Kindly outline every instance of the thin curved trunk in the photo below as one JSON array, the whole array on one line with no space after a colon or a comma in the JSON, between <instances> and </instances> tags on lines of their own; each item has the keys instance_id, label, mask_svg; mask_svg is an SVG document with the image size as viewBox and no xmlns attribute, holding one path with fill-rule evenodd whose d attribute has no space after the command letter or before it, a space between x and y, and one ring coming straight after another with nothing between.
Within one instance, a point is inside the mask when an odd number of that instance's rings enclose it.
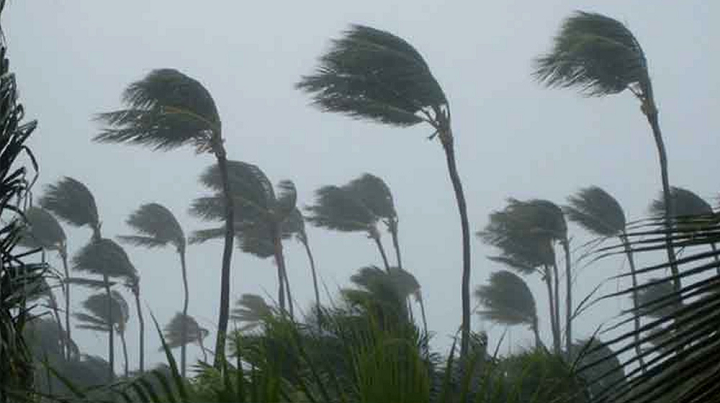
<instances>
[{"instance_id":1,"label":"thin curved trunk","mask_svg":"<svg viewBox=\"0 0 720 403\"><path fill-rule=\"evenodd\" d=\"M204 346L203 340L201 336L200 336L198 340L198 343L200 347L203 354L203 360L206 364L208 360L206 348Z\"/></svg>"},{"instance_id":2,"label":"thin curved trunk","mask_svg":"<svg viewBox=\"0 0 720 403\"><path fill-rule=\"evenodd\" d=\"M565 256L566 294L566 326L565 330L566 344L566 355L570 356L572 349L572 275L572 269L571 254L568 239L561 241Z\"/></svg>"},{"instance_id":3,"label":"thin curved trunk","mask_svg":"<svg viewBox=\"0 0 720 403\"><path fill-rule=\"evenodd\" d=\"M182 340L183 342L181 346L181 374L184 379L186 376L186 363L188 335L187 320L189 300L189 290L187 276L186 259L184 247L179 252L180 258L184 291L183 315L182 328Z\"/></svg>"},{"instance_id":4,"label":"thin curved trunk","mask_svg":"<svg viewBox=\"0 0 720 403\"><path fill-rule=\"evenodd\" d=\"M69 270L67 258L67 251L63 249L60 252L65 278L64 284L65 302L65 328L67 341L66 346L67 350L67 354L66 359L70 360L70 345L72 344L71 337L70 314L70 300L71 302L70 293Z\"/></svg>"},{"instance_id":5,"label":"thin curved trunk","mask_svg":"<svg viewBox=\"0 0 720 403\"><path fill-rule=\"evenodd\" d=\"M119 331L118 332L121 342L123 352L124 360L124 375L126 379L129 375L129 372L128 357L126 341L124 333Z\"/></svg>"},{"instance_id":6,"label":"thin curved trunk","mask_svg":"<svg viewBox=\"0 0 720 403\"><path fill-rule=\"evenodd\" d=\"M418 299L421 311L421 316L423 323L423 329L426 336L428 335L428 330L426 318L424 303L422 297Z\"/></svg>"},{"instance_id":7,"label":"thin curved trunk","mask_svg":"<svg viewBox=\"0 0 720 403\"><path fill-rule=\"evenodd\" d=\"M277 269L278 287L278 301L281 311L285 312L285 286L284 263L284 258L283 254L282 245L280 238L274 234L273 236L274 238L273 242L274 244L274 257Z\"/></svg>"},{"instance_id":8,"label":"thin curved trunk","mask_svg":"<svg viewBox=\"0 0 720 403\"><path fill-rule=\"evenodd\" d=\"M468 352L470 332L471 315L470 300L470 272L471 268L470 241L470 234L466 203L461 181L457 169L454 150L453 137L449 129L449 117L446 117L448 127L446 131L440 132L439 136L445 152L447 163L449 176L452 183L456 199L461 222L462 240L462 252L463 260L461 293L462 303L461 346L461 356L465 356Z\"/></svg>"},{"instance_id":9,"label":"thin curved trunk","mask_svg":"<svg viewBox=\"0 0 720 403\"><path fill-rule=\"evenodd\" d=\"M371 239L375 242L378 249L381 255L384 265L385 269L389 272L390 268L386 253L382 244L379 233L375 227L372 227L369 231L369 235Z\"/></svg>"},{"instance_id":10,"label":"thin curved trunk","mask_svg":"<svg viewBox=\"0 0 720 403\"><path fill-rule=\"evenodd\" d=\"M133 286L132 291L134 296L138 319L139 325L139 368L140 373L144 373L144 330L145 326L140 301L140 294L139 283Z\"/></svg>"},{"instance_id":11,"label":"thin curved trunk","mask_svg":"<svg viewBox=\"0 0 720 403\"><path fill-rule=\"evenodd\" d=\"M62 323L59 313L59 308L57 304L57 300L52 292L48 290L48 295L49 299L50 307L53 312L57 324L58 330L58 336L59 336L63 346L63 351L69 359L70 345L67 335L63 330Z\"/></svg>"},{"instance_id":12,"label":"thin curved trunk","mask_svg":"<svg viewBox=\"0 0 720 403\"><path fill-rule=\"evenodd\" d=\"M290 316L292 318L294 318L294 304L290 287L290 283L285 263L284 254L282 258L283 264L283 270L282 270L286 292Z\"/></svg>"},{"instance_id":13,"label":"thin curved trunk","mask_svg":"<svg viewBox=\"0 0 720 403\"><path fill-rule=\"evenodd\" d=\"M107 301L108 318L110 325L108 328L108 344L109 354L108 358L109 364L109 370L108 379L111 383L113 381L115 376L114 371L114 331L112 323L113 323L112 301L113 301L111 292L110 291L110 285L108 276L104 274L103 277L104 284L107 297Z\"/></svg>"},{"instance_id":14,"label":"thin curved trunk","mask_svg":"<svg viewBox=\"0 0 720 403\"><path fill-rule=\"evenodd\" d=\"M560 350L560 342L558 333L556 320L555 313L555 305L553 288L552 283L552 278L553 276L548 265L544 265L545 273L544 278L546 285L548 296L550 317L551 331L553 338L553 348L555 353L558 354Z\"/></svg>"},{"instance_id":15,"label":"thin curved trunk","mask_svg":"<svg viewBox=\"0 0 720 403\"><path fill-rule=\"evenodd\" d=\"M535 345L536 349L538 349L542 346L542 342L540 336L538 322L537 316L536 315L532 324L532 329L535 339Z\"/></svg>"},{"instance_id":16,"label":"thin curved trunk","mask_svg":"<svg viewBox=\"0 0 720 403\"><path fill-rule=\"evenodd\" d=\"M558 340L558 348L557 352L558 354L562 353L562 331L560 323L561 322L560 309L560 291L559 293L560 286L559 271L556 263L554 263L552 267L553 271L554 305L555 313L555 320L556 332Z\"/></svg>"},{"instance_id":17,"label":"thin curved trunk","mask_svg":"<svg viewBox=\"0 0 720 403\"><path fill-rule=\"evenodd\" d=\"M216 153L218 166L220 171L223 184L223 193L225 204L225 229L224 246L222 260L220 302L215 352L214 367L219 370L221 369L225 360L225 350L226 336L229 318L230 292L230 267L232 255L234 236L234 212L227 168L227 160L224 149Z\"/></svg>"},{"instance_id":18,"label":"thin curved trunk","mask_svg":"<svg viewBox=\"0 0 720 403\"><path fill-rule=\"evenodd\" d=\"M320 299L315 262L306 236L301 239L301 240L306 252L310 265L313 283L314 288L315 300L316 305L319 309L320 305Z\"/></svg>"},{"instance_id":19,"label":"thin curved trunk","mask_svg":"<svg viewBox=\"0 0 720 403\"><path fill-rule=\"evenodd\" d=\"M397 218L393 218L395 219L391 219L388 225L389 231L391 235L393 244L395 250L397 267L401 269L403 268L400 249L399 245L398 232L398 225Z\"/></svg>"},{"instance_id":20,"label":"thin curved trunk","mask_svg":"<svg viewBox=\"0 0 720 403\"><path fill-rule=\"evenodd\" d=\"M635 352L640 364L641 370L645 373L647 369L642 353L642 349L640 341L640 328L641 324L640 319L640 315L638 310L639 302L637 289L638 285L637 276L634 258L626 233L624 229L620 236L620 239L623 244L630 268L631 278L633 290L632 289L633 315L634 327L635 335L634 333Z\"/></svg>"}]
</instances>

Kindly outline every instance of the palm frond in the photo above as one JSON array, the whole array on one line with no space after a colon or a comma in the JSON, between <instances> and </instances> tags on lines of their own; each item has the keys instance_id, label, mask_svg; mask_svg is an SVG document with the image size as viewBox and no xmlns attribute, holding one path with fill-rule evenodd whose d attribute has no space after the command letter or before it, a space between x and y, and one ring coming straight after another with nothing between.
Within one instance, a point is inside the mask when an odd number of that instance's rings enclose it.
<instances>
[{"instance_id":1,"label":"palm frond","mask_svg":"<svg viewBox=\"0 0 720 403\"><path fill-rule=\"evenodd\" d=\"M478 299L485 309L478 312L479 315L489 320L506 325L516 325L523 324L533 327L537 322L537 311L534 296L525 282L518 276L510 271L502 271L494 272L490 275L489 284L480 286L476 289L474 295Z\"/></svg>"},{"instance_id":2,"label":"palm frond","mask_svg":"<svg viewBox=\"0 0 720 403\"><path fill-rule=\"evenodd\" d=\"M198 152L207 152L213 149L213 134L219 135L221 123L215 103L207 89L198 81L174 69L157 69L149 73L146 77L129 85L123 93L123 102L127 108L96 115L96 120L106 125L93 141L109 143L127 143L150 147L156 150L168 150L187 145L194 145Z\"/></svg>"},{"instance_id":3,"label":"palm frond","mask_svg":"<svg viewBox=\"0 0 720 403\"><path fill-rule=\"evenodd\" d=\"M164 327L164 337L169 348L176 348L186 344L199 342L200 340L205 338L209 333L206 329L202 328L194 318L189 315L185 316L181 313L177 312L173 317L169 323ZM184 332L185 326L187 330L186 337L184 337ZM162 346L159 350L162 351Z\"/></svg>"},{"instance_id":4,"label":"palm frond","mask_svg":"<svg viewBox=\"0 0 720 403\"><path fill-rule=\"evenodd\" d=\"M41 248L51 250L62 250L66 241L66 236L63 229L55 217L46 210L36 207L31 207L25 210L24 214L26 221L26 226L19 240L18 244L29 248Z\"/></svg>"},{"instance_id":5,"label":"palm frond","mask_svg":"<svg viewBox=\"0 0 720 403\"><path fill-rule=\"evenodd\" d=\"M629 29L619 21L601 14L584 12L576 12L564 21L559 33L555 38L552 50L547 54L536 59L534 76L542 83L550 87L570 88L575 86L588 96L601 96L619 93L629 88L644 99L651 95L649 75L645 55L639 43Z\"/></svg>"},{"instance_id":6,"label":"palm frond","mask_svg":"<svg viewBox=\"0 0 720 403\"><path fill-rule=\"evenodd\" d=\"M673 201L674 222L678 225L685 227L687 229L692 229L694 225L698 224L697 216L707 216L713 214L712 206L702 198L690 190L678 187L671 187L670 196ZM664 199L661 195L652 201L649 207L649 213L651 217L663 217L665 213L665 203ZM685 224L692 224L689 227Z\"/></svg>"},{"instance_id":7,"label":"palm frond","mask_svg":"<svg viewBox=\"0 0 720 403\"><path fill-rule=\"evenodd\" d=\"M288 238L294 235L301 243L308 238L305 231L305 220L299 208L295 207L285 220L281 223L281 230L283 238Z\"/></svg>"},{"instance_id":8,"label":"palm frond","mask_svg":"<svg viewBox=\"0 0 720 403\"><path fill-rule=\"evenodd\" d=\"M285 220L293 211L296 207L297 197L297 191L293 182L289 180L281 180L278 184L277 198L275 202L274 213L275 211L275 219L281 222Z\"/></svg>"},{"instance_id":9,"label":"palm frond","mask_svg":"<svg viewBox=\"0 0 720 403\"><path fill-rule=\"evenodd\" d=\"M69 177L65 177L54 184L46 186L44 195L40 198L39 203L41 207L51 212L60 219L71 225L79 227L84 226L88 226L94 229L99 226L99 218L95 200L92 194L86 186L78 180Z\"/></svg>"},{"instance_id":10,"label":"palm frond","mask_svg":"<svg viewBox=\"0 0 720 403\"><path fill-rule=\"evenodd\" d=\"M261 296L254 294L244 294L236 302L236 307L231 310L231 319L243 323L241 330L250 330L261 326L265 321L273 316L276 312L274 308L267 304Z\"/></svg>"},{"instance_id":11,"label":"palm frond","mask_svg":"<svg viewBox=\"0 0 720 403\"><path fill-rule=\"evenodd\" d=\"M397 216L391 191L387 184L381 178L368 173L366 173L350 181L344 188L355 193L365 206L377 216L386 219L392 219Z\"/></svg>"},{"instance_id":12,"label":"palm frond","mask_svg":"<svg viewBox=\"0 0 720 403\"><path fill-rule=\"evenodd\" d=\"M343 37L333 41L331 49L321 57L315 74L303 77L296 87L312 96L314 105L325 111L341 113L357 118L371 120L392 125L405 126L414 125L424 120L418 114L425 109L439 108L447 103L445 95L419 52L405 40L387 32L361 25L353 25L345 32Z\"/></svg>"},{"instance_id":13,"label":"palm frond","mask_svg":"<svg viewBox=\"0 0 720 403\"><path fill-rule=\"evenodd\" d=\"M219 239L224 237L225 231L225 227L213 228L193 231L192 235L189 239L189 243L194 244L203 243L213 239Z\"/></svg>"},{"instance_id":14,"label":"palm frond","mask_svg":"<svg viewBox=\"0 0 720 403\"><path fill-rule=\"evenodd\" d=\"M185 248L185 236L181 226L171 211L162 205L157 203L148 203L142 205L130 215L126 222L133 229L141 235L137 236L121 236L120 239L137 246L156 247L170 244L181 250Z\"/></svg>"},{"instance_id":15,"label":"palm frond","mask_svg":"<svg viewBox=\"0 0 720 403\"><path fill-rule=\"evenodd\" d=\"M645 316L655 319L670 316L678 309L677 304L665 304L672 296L674 288L672 282L666 279L654 278L648 281L644 287L638 289L637 294L639 314Z\"/></svg>"},{"instance_id":16,"label":"palm frond","mask_svg":"<svg viewBox=\"0 0 720 403\"><path fill-rule=\"evenodd\" d=\"M335 186L324 186L317 190L315 194L315 204L305 208L311 214L306 218L309 222L318 227L345 232L361 231L365 231L374 226L378 219L371 211L356 198L354 194L346 189Z\"/></svg>"},{"instance_id":17,"label":"palm frond","mask_svg":"<svg viewBox=\"0 0 720 403\"><path fill-rule=\"evenodd\" d=\"M108 309L108 297L107 293L100 293L89 296L82 304L86 312L81 312L74 314L75 318L83 325L88 326L104 327L107 332L109 324L123 328L129 319L129 308L125 300L119 292L112 290L110 298L110 312Z\"/></svg>"},{"instance_id":18,"label":"palm frond","mask_svg":"<svg viewBox=\"0 0 720 403\"><path fill-rule=\"evenodd\" d=\"M117 277L130 278L137 275L136 269L130 261L126 253L122 247L110 239L103 238L89 243L85 246L72 259L74 269L98 275L106 275L109 277Z\"/></svg>"},{"instance_id":19,"label":"palm frond","mask_svg":"<svg viewBox=\"0 0 720 403\"><path fill-rule=\"evenodd\" d=\"M570 221L577 223L591 233L598 236L607 237L618 236L625 228L627 224L625 214L619 202L602 188L595 186L580 189L575 195L568 197L569 205L564 208L564 211Z\"/></svg>"}]
</instances>

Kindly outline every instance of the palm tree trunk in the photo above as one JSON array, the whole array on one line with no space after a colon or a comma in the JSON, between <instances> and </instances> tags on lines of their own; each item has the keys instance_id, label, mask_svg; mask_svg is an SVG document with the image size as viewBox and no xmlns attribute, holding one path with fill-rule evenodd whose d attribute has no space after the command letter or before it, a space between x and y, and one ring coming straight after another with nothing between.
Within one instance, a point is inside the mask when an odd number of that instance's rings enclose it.
<instances>
[{"instance_id":1,"label":"palm tree trunk","mask_svg":"<svg viewBox=\"0 0 720 403\"><path fill-rule=\"evenodd\" d=\"M555 314L554 312L555 320L556 332L558 340L558 348L557 352L558 354L562 353L562 334L560 322L561 321L560 310L560 291L559 293L560 286L559 271L556 263L554 263L552 267L553 271L553 280L554 284L553 288L554 294L554 304Z\"/></svg>"},{"instance_id":2,"label":"palm tree trunk","mask_svg":"<svg viewBox=\"0 0 720 403\"><path fill-rule=\"evenodd\" d=\"M204 346L203 340L201 334L200 337L198 339L198 343L200 347L203 354L203 360L206 364L208 360L206 348Z\"/></svg>"},{"instance_id":3,"label":"palm tree trunk","mask_svg":"<svg viewBox=\"0 0 720 403\"><path fill-rule=\"evenodd\" d=\"M542 343L539 332L538 322L537 315L534 319L532 326L532 330L535 338L535 345L536 349L539 349L542 345Z\"/></svg>"},{"instance_id":4,"label":"palm tree trunk","mask_svg":"<svg viewBox=\"0 0 720 403\"><path fill-rule=\"evenodd\" d=\"M566 327L565 331L566 335L566 353L569 357L571 353L573 340L572 337L572 268L571 255L569 243L569 240L566 239L561 242L564 251L565 257L566 285Z\"/></svg>"},{"instance_id":5,"label":"palm tree trunk","mask_svg":"<svg viewBox=\"0 0 720 403\"><path fill-rule=\"evenodd\" d=\"M391 234L392 240L396 255L396 259L397 267L401 269L403 268L400 249L399 245L398 232L398 224L397 219L391 219L388 226L389 230Z\"/></svg>"},{"instance_id":6,"label":"palm tree trunk","mask_svg":"<svg viewBox=\"0 0 720 403\"><path fill-rule=\"evenodd\" d=\"M316 269L314 259L307 239L305 235L301 240L306 252L310 265L313 283L314 288L315 300L316 305L319 309L320 305L320 301L319 290L318 286Z\"/></svg>"},{"instance_id":7,"label":"palm tree trunk","mask_svg":"<svg viewBox=\"0 0 720 403\"><path fill-rule=\"evenodd\" d=\"M67 350L67 354L66 359L70 359L71 332L70 319L70 291L69 272L67 256L67 251L63 248L60 252L61 259L62 261L65 279L64 283L65 303L65 323L67 342L66 346Z\"/></svg>"},{"instance_id":8,"label":"palm tree trunk","mask_svg":"<svg viewBox=\"0 0 720 403\"><path fill-rule=\"evenodd\" d=\"M114 380L114 336L113 322L112 303L112 296L110 290L110 285L108 276L104 274L103 279L107 296L108 301L107 305L108 313L108 317L110 325L108 328L108 354L109 368L108 381L111 382Z\"/></svg>"},{"instance_id":9,"label":"palm tree trunk","mask_svg":"<svg viewBox=\"0 0 720 403\"><path fill-rule=\"evenodd\" d=\"M273 235L274 249L274 257L277 269L278 285L278 302L280 306L281 311L285 313L285 277L283 272L284 270L284 259L281 240L278 234L274 233Z\"/></svg>"},{"instance_id":10,"label":"palm tree trunk","mask_svg":"<svg viewBox=\"0 0 720 403\"><path fill-rule=\"evenodd\" d=\"M181 374L184 379L186 376L186 362L188 334L187 323L189 299L189 292L187 276L186 260L184 247L183 249L179 251L181 266L184 291L183 316L182 327L182 340L183 342L181 346Z\"/></svg>"},{"instance_id":11,"label":"palm tree trunk","mask_svg":"<svg viewBox=\"0 0 720 403\"><path fill-rule=\"evenodd\" d=\"M57 301L52 291L48 290L48 294L50 305L51 310L52 310L57 324L58 330L58 335L63 345L63 352L65 355L67 360L69 360L70 348L70 343L67 337L67 333L63 331L62 322L59 313L59 308L57 304Z\"/></svg>"},{"instance_id":12,"label":"palm tree trunk","mask_svg":"<svg viewBox=\"0 0 720 403\"><path fill-rule=\"evenodd\" d=\"M553 289L552 282L552 274L548 265L544 266L545 272L544 279L546 284L548 295L550 318L551 330L553 338L553 348L555 353L558 354L560 350L560 342L557 327L555 312L555 306Z\"/></svg>"},{"instance_id":13,"label":"palm tree trunk","mask_svg":"<svg viewBox=\"0 0 720 403\"><path fill-rule=\"evenodd\" d=\"M292 318L294 318L294 304L290 287L290 283L285 263L284 254L283 256L283 270L282 270L286 292L290 316Z\"/></svg>"},{"instance_id":14,"label":"palm tree trunk","mask_svg":"<svg viewBox=\"0 0 720 403\"><path fill-rule=\"evenodd\" d=\"M140 298L139 279L138 284L134 285L132 291L134 296L138 319L139 325L139 368L140 373L144 372L144 320L140 302Z\"/></svg>"},{"instance_id":15,"label":"palm tree trunk","mask_svg":"<svg viewBox=\"0 0 720 403\"><path fill-rule=\"evenodd\" d=\"M214 365L216 369L220 370L225 360L225 350L226 336L229 318L230 292L230 267L232 255L234 235L234 213L233 202L230 190L227 167L227 159L224 150L216 152L218 165L220 171L223 184L223 193L225 204L225 229L224 246L222 260L220 302L217 334L216 341Z\"/></svg>"},{"instance_id":16,"label":"palm tree trunk","mask_svg":"<svg viewBox=\"0 0 720 403\"><path fill-rule=\"evenodd\" d=\"M421 311L421 315L423 323L423 329L426 336L428 335L428 330L424 305L424 303L422 297L418 299Z\"/></svg>"},{"instance_id":17,"label":"palm tree trunk","mask_svg":"<svg viewBox=\"0 0 720 403\"><path fill-rule=\"evenodd\" d=\"M632 291L633 312L634 328L635 332L634 337L636 355L638 358L641 369L644 374L647 370L642 353L642 349L640 341L640 315L638 310L639 302L637 289L638 285L636 269L633 255L626 232L624 231L620 234L620 239L623 244L630 268L631 278L633 290Z\"/></svg>"},{"instance_id":18,"label":"palm tree trunk","mask_svg":"<svg viewBox=\"0 0 720 403\"><path fill-rule=\"evenodd\" d=\"M373 239L381 255L384 265L385 269L389 272L390 268L386 253L382 244L379 233L375 227L372 227L369 231L369 237Z\"/></svg>"},{"instance_id":19,"label":"palm tree trunk","mask_svg":"<svg viewBox=\"0 0 720 403\"><path fill-rule=\"evenodd\" d=\"M470 300L470 275L471 265L470 242L470 234L466 203L461 181L457 169L455 158L453 138L451 131L449 129L449 116L448 119L448 129L440 132L439 136L445 152L447 163L449 176L452 183L456 199L461 222L463 263L461 292L462 302L461 347L461 356L465 356L468 352L470 332L471 315Z\"/></svg>"},{"instance_id":20,"label":"palm tree trunk","mask_svg":"<svg viewBox=\"0 0 720 403\"><path fill-rule=\"evenodd\" d=\"M124 375L126 379L129 375L129 371L128 358L127 347L124 332L122 332L118 331L119 336L120 338L123 351L124 361Z\"/></svg>"}]
</instances>

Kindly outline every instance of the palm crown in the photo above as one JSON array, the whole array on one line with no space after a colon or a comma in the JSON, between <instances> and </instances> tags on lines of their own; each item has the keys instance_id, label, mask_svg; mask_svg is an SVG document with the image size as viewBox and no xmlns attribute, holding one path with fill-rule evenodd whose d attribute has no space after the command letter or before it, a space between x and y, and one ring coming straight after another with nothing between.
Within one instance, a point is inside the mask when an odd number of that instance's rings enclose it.
<instances>
[{"instance_id":1,"label":"palm crown","mask_svg":"<svg viewBox=\"0 0 720 403\"><path fill-rule=\"evenodd\" d=\"M40 206L56 215L57 217L71 225L78 227L87 226L91 228L98 237L100 226L98 211L95 200L92 194L86 186L78 180L69 177L65 177L55 184L48 185L44 194L39 201Z\"/></svg>"},{"instance_id":2,"label":"palm crown","mask_svg":"<svg viewBox=\"0 0 720 403\"><path fill-rule=\"evenodd\" d=\"M574 195L568 198L569 205L563 208L569 220L577 223L591 233L605 237L617 236L625 230L626 224L626 218L622 208L616 199L604 190L596 186L592 186L580 190Z\"/></svg>"},{"instance_id":3,"label":"palm crown","mask_svg":"<svg viewBox=\"0 0 720 403\"><path fill-rule=\"evenodd\" d=\"M110 239L102 238L85 246L73 257L73 262L75 270L84 271L93 274L102 275L110 277L119 277L127 279L132 279L137 276L137 272L122 247Z\"/></svg>"},{"instance_id":4,"label":"palm crown","mask_svg":"<svg viewBox=\"0 0 720 403\"><path fill-rule=\"evenodd\" d=\"M179 251L184 251L186 240L182 228L173 214L165 207L157 203L149 203L141 206L136 211L132 213L126 222L131 227L140 235L130 235L120 236L119 239L133 245L152 248L170 245L174 246Z\"/></svg>"},{"instance_id":5,"label":"palm crown","mask_svg":"<svg viewBox=\"0 0 720 403\"><path fill-rule=\"evenodd\" d=\"M518 275L505 270L491 273L489 284L480 286L475 291L475 296L485 308L477 313L490 320L510 326L524 324L532 328L537 325L537 316L535 300L532 293L526 283Z\"/></svg>"},{"instance_id":6,"label":"palm crown","mask_svg":"<svg viewBox=\"0 0 720 403\"><path fill-rule=\"evenodd\" d=\"M41 248L49 250L56 250L63 253L65 248L66 238L65 232L55 217L46 210L38 207L29 207L24 213L26 221L26 227L19 241L19 244L31 248Z\"/></svg>"},{"instance_id":7,"label":"palm crown","mask_svg":"<svg viewBox=\"0 0 720 403\"><path fill-rule=\"evenodd\" d=\"M110 303L108 305L108 295L104 293L93 294L83 302L83 306L86 312L78 313L74 315L80 322L78 328L100 331L109 331L111 325L117 328L120 332L124 331L125 326L129 318L129 309L125 300L118 291L111 291ZM110 305L111 313L107 310Z\"/></svg>"}]
</instances>

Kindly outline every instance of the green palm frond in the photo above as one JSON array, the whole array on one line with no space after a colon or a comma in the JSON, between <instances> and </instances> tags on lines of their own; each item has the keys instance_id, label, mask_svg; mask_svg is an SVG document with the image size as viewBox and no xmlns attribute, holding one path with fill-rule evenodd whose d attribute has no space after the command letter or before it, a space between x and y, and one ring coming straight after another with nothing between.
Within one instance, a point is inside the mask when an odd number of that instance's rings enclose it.
<instances>
[{"instance_id":1,"label":"green palm frond","mask_svg":"<svg viewBox=\"0 0 720 403\"><path fill-rule=\"evenodd\" d=\"M260 326L268 319L272 317L276 312L274 308L267 304L261 296L254 294L244 294L235 303L236 307L231 310L231 319L239 322L243 324L240 328L241 331L251 330Z\"/></svg>"},{"instance_id":2,"label":"green palm frond","mask_svg":"<svg viewBox=\"0 0 720 403\"><path fill-rule=\"evenodd\" d=\"M289 180L283 180L278 183L278 190L274 210L276 220L283 221L291 214L296 207L297 197L297 191L293 182Z\"/></svg>"},{"instance_id":3,"label":"green palm frond","mask_svg":"<svg viewBox=\"0 0 720 403\"><path fill-rule=\"evenodd\" d=\"M678 187L671 187L670 197L672 198L674 218L679 225L683 225L683 218L688 218L692 221L698 222L695 217L703 215L712 215L713 211L712 206L702 198L690 190ZM665 213L665 202L662 194L652 201L649 207L649 213L651 217L662 217Z\"/></svg>"},{"instance_id":4,"label":"green palm frond","mask_svg":"<svg viewBox=\"0 0 720 403\"><path fill-rule=\"evenodd\" d=\"M578 224L591 233L599 236L606 237L618 236L626 227L626 218L623 209L617 200L600 187L594 186L581 189L575 195L568 197L569 205L563 208L569 220Z\"/></svg>"},{"instance_id":5,"label":"green palm frond","mask_svg":"<svg viewBox=\"0 0 720 403\"><path fill-rule=\"evenodd\" d=\"M202 328L194 318L190 315L184 316L182 313L178 312L164 328L164 336L169 349L180 347L185 344L196 343L205 338L209 333L207 329ZM186 337L184 337L184 326L188 327ZM162 346L159 351L163 350Z\"/></svg>"},{"instance_id":6,"label":"green palm frond","mask_svg":"<svg viewBox=\"0 0 720 403\"><path fill-rule=\"evenodd\" d=\"M600 340L595 339L577 341L572 347L571 356L577 367L581 367L587 364L595 362L601 362L587 371L581 371L578 375L585 380L588 390L590 398L598 396L609 387L613 388L617 391L624 391L627 387L626 378L616 353Z\"/></svg>"},{"instance_id":7,"label":"green palm frond","mask_svg":"<svg viewBox=\"0 0 720 403\"><path fill-rule=\"evenodd\" d=\"M197 244L206 242L210 240L219 239L223 238L225 234L225 227L223 226L221 227L213 228L193 231L193 232L189 239L189 243L193 244ZM236 233L236 237L239 241L239 238ZM238 223L234 226L237 227Z\"/></svg>"},{"instance_id":8,"label":"green palm frond","mask_svg":"<svg viewBox=\"0 0 720 403\"><path fill-rule=\"evenodd\" d=\"M367 231L375 225L378 219L353 193L344 188L336 186L324 186L317 190L315 194L315 204L305 208L311 214L306 218L309 222L318 227L344 232Z\"/></svg>"},{"instance_id":9,"label":"green palm frond","mask_svg":"<svg viewBox=\"0 0 720 403\"><path fill-rule=\"evenodd\" d=\"M81 323L77 327L98 330L108 331L111 324L123 330L129 319L129 308L127 303L119 292L113 290L111 293L110 307L111 311L108 311L108 297L107 293L100 293L89 296L82 304L85 312L74 313L74 317Z\"/></svg>"},{"instance_id":10,"label":"green palm frond","mask_svg":"<svg viewBox=\"0 0 720 403\"><path fill-rule=\"evenodd\" d=\"M295 87L312 95L314 103L320 110L341 113L357 118L370 120L400 126L414 125L425 120L419 115L428 109L437 109L447 104L446 97L423 58L415 48L403 39L384 31L361 25L353 25L341 38L333 41L331 49L320 58L319 65L315 74L303 77Z\"/></svg>"},{"instance_id":11,"label":"green palm frond","mask_svg":"<svg viewBox=\"0 0 720 403\"><path fill-rule=\"evenodd\" d=\"M645 316L656 319L672 315L679 307L675 304L667 304L668 300L672 297L674 288L672 282L659 278L652 278L646 283L644 287L639 289L637 293L639 314Z\"/></svg>"},{"instance_id":12,"label":"green palm frond","mask_svg":"<svg viewBox=\"0 0 720 403\"><path fill-rule=\"evenodd\" d=\"M420 285L412 274L404 270L394 267L387 271L374 266L368 266L360 269L349 279L358 288L341 290L344 299L354 306L372 309L377 307L388 312L399 313L404 319L406 315L406 299L411 295L419 292Z\"/></svg>"},{"instance_id":13,"label":"green palm frond","mask_svg":"<svg viewBox=\"0 0 720 403\"><path fill-rule=\"evenodd\" d=\"M288 238L294 235L300 242L304 242L308 239L305 230L305 219L302 214L299 208L295 207L285 220L281 223L281 229L283 238Z\"/></svg>"},{"instance_id":14,"label":"green palm frond","mask_svg":"<svg viewBox=\"0 0 720 403\"><path fill-rule=\"evenodd\" d=\"M69 177L65 177L54 184L46 186L45 192L39 201L41 207L51 212L60 219L71 225L79 227L86 226L95 229L99 227L99 219L98 212L94 197L87 187L78 180Z\"/></svg>"},{"instance_id":15,"label":"green palm frond","mask_svg":"<svg viewBox=\"0 0 720 403\"><path fill-rule=\"evenodd\" d=\"M597 13L577 12L565 20L550 52L536 59L534 76L546 86L566 88L576 87L589 96L601 96L619 93L628 88L641 98L647 98L651 96L650 82L645 55L639 43L629 29L622 23L612 18Z\"/></svg>"},{"instance_id":16,"label":"green palm frond","mask_svg":"<svg viewBox=\"0 0 720 403\"><path fill-rule=\"evenodd\" d=\"M151 147L156 150L169 150L192 144L198 152L207 152L213 150L214 135L219 135L221 124L216 105L209 92L200 82L174 69L157 69L149 73L146 77L129 85L124 92L122 101L127 108L96 115L96 120L105 125L99 134L94 137L94 141L109 143L127 143Z\"/></svg>"},{"instance_id":17,"label":"green palm frond","mask_svg":"<svg viewBox=\"0 0 720 403\"><path fill-rule=\"evenodd\" d=\"M131 214L126 223L141 235L120 236L119 239L136 246L155 247L165 246L169 244L174 246L178 250L184 250L185 246L185 236L181 226L170 210L163 206L157 203L149 203L141 206Z\"/></svg>"},{"instance_id":18,"label":"green palm frond","mask_svg":"<svg viewBox=\"0 0 720 403\"><path fill-rule=\"evenodd\" d=\"M66 236L62 227L55 217L46 210L36 207L31 207L25 210L24 214L26 221L26 227L19 240L18 244L30 248L42 248L50 250L63 250L66 240Z\"/></svg>"},{"instance_id":19,"label":"green palm frond","mask_svg":"<svg viewBox=\"0 0 720 403\"><path fill-rule=\"evenodd\" d=\"M365 206L377 216L386 219L393 219L397 217L392 194L387 184L381 178L368 173L366 173L350 181L344 188L355 193Z\"/></svg>"},{"instance_id":20,"label":"green palm frond","mask_svg":"<svg viewBox=\"0 0 720 403\"><path fill-rule=\"evenodd\" d=\"M495 322L510 326L524 324L532 327L536 324L537 318L536 304L533 294L525 282L518 275L505 270L491 273L489 284L480 286L475 291L474 295L486 309L477 312L480 316Z\"/></svg>"},{"instance_id":21,"label":"green palm frond","mask_svg":"<svg viewBox=\"0 0 720 403\"><path fill-rule=\"evenodd\" d=\"M130 261L126 253L122 247L110 239L103 238L89 243L80 250L73 258L73 263L74 269L98 275L106 275L109 277L116 277L131 278L137 275L136 269Z\"/></svg>"}]
</instances>

